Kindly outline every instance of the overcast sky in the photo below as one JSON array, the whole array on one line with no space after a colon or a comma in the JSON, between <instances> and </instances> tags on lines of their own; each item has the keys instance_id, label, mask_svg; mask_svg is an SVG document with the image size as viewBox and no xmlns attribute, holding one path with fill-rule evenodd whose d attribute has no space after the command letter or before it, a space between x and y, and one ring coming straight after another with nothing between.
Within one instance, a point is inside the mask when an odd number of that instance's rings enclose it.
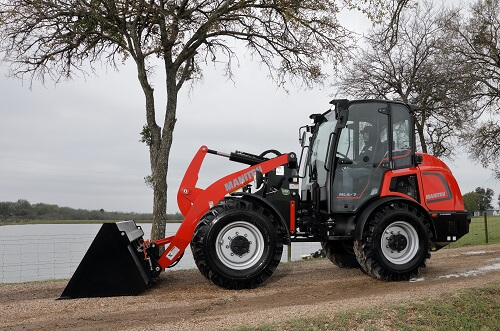
<instances>
[{"instance_id":1,"label":"overcast sky","mask_svg":"<svg viewBox=\"0 0 500 331\"><path fill-rule=\"evenodd\" d=\"M140 141L140 133L145 122L144 100L132 63L127 62L116 71L103 68L97 76L60 83L56 86L50 81L44 86L37 82L29 90L29 82L5 77L8 67L0 63L0 201L14 201L25 198L32 203L42 202L77 208L119 211L152 212L152 190L145 185L143 178L150 174L148 147ZM191 159L201 145L224 152L239 150L257 154L271 148L286 152L300 152L298 141L298 127L309 123L308 114L326 111L335 92L329 83L308 91L291 86L288 94L277 88L267 77L267 71L243 54L240 58L240 66L235 69L235 83L222 76L222 68L206 67L204 73L204 81L196 85L190 92L187 86L180 92L177 118L168 176L168 213L177 212L176 197L178 186ZM445 160L457 179L463 194L479 186L495 189L495 198L500 192L500 185L488 171L470 161L464 153L452 161ZM217 179L243 167L224 159L208 154L200 175L199 186L204 188ZM350 27L362 30L366 23L359 15L352 15L346 21ZM163 123L164 93L158 93L157 98L159 126ZM160 67L154 81L157 93L164 89Z\"/></svg>"}]
</instances>

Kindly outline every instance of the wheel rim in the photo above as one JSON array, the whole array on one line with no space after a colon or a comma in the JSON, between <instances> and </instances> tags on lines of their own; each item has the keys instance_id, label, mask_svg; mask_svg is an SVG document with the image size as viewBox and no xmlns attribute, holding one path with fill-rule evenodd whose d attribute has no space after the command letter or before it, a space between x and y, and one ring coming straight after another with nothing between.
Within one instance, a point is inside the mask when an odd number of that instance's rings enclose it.
<instances>
[{"instance_id":1,"label":"wheel rim","mask_svg":"<svg viewBox=\"0 0 500 331\"><path fill-rule=\"evenodd\" d=\"M417 231L412 225L404 221L398 221L389 225L382 234L381 241L381 250L385 258L394 264L400 265L410 262L416 255L419 248L419 240Z\"/></svg>"},{"instance_id":2,"label":"wheel rim","mask_svg":"<svg viewBox=\"0 0 500 331\"><path fill-rule=\"evenodd\" d=\"M264 249L264 239L260 230L253 224L243 221L238 221L227 225L220 231L216 239L216 254L220 261L226 266L232 269L241 270L249 268L255 265L260 260L263 255Z\"/></svg>"}]
</instances>

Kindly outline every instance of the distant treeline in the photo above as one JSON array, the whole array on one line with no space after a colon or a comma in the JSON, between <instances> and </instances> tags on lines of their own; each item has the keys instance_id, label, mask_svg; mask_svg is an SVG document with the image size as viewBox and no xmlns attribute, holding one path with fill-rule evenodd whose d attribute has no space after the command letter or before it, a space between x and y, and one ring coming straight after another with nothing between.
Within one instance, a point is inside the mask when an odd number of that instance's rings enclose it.
<instances>
[{"instance_id":1,"label":"distant treeline","mask_svg":"<svg viewBox=\"0 0 500 331\"><path fill-rule=\"evenodd\" d=\"M114 212L106 211L102 209L98 210L93 210L75 209L68 207L63 207L53 204L37 203L32 205L28 200L21 199L15 202L0 202L0 221L27 220L124 220L128 219L139 220L152 220L152 213ZM175 214L167 214L167 220L183 220L182 214L177 213Z\"/></svg>"}]
</instances>

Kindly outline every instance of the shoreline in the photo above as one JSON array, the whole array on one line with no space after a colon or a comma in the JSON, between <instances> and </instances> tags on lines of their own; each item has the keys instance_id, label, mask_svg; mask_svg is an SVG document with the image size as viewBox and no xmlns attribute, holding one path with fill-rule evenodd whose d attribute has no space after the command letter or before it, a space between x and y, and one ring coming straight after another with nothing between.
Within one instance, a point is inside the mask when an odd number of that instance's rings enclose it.
<instances>
[{"instance_id":1,"label":"shoreline","mask_svg":"<svg viewBox=\"0 0 500 331\"><path fill-rule=\"evenodd\" d=\"M119 222L125 220L21 220L17 221L0 221L0 226L15 225L24 225L45 224L93 224L114 223ZM138 224L150 224L153 222L150 220L133 220ZM176 223L182 223L182 220L167 220L166 222L167 224Z\"/></svg>"}]
</instances>

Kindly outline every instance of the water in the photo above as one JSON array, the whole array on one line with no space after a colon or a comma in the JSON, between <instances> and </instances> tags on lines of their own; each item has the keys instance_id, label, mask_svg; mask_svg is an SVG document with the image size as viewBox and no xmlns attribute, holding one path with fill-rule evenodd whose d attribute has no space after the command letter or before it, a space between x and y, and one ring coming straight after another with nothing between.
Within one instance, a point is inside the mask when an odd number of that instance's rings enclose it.
<instances>
[{"instance_id":1,"label":"water","mask_svg":"<svg viewBox=\"0 0 500 331\"><path fill-rule=\"evenodd\" d=\"M66 279L71 277L101 226L100 224L38 224L36 225L16 225L0 226L0 283L8 283L47 280L52 279ZM320 243L292 243L292 260L299 260L301 256L315 252L320 248ZM182 259L172 270L196 268L190 248L188 246ZM180 224L167 224L167 236L174 235ZM145 234L144 238L150 238L151 224L140 224ZM281 262L287 262L287 247L285 246Z\"/></svg>"}]
</instances>

